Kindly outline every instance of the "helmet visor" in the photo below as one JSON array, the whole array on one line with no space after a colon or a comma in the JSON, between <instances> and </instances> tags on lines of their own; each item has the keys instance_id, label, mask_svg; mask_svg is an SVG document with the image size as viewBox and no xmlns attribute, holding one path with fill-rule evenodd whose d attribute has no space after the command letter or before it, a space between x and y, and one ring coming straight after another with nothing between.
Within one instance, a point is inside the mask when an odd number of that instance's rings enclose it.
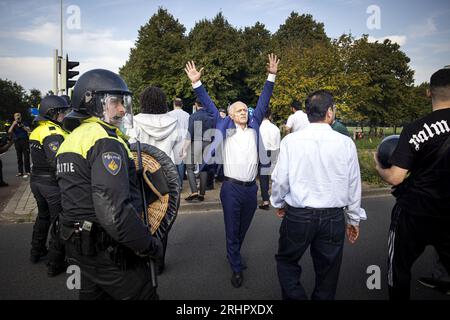
<instances>
[{"instance_id":1,"label":"helmet visor","mask_svg":"<svg viewBox=\"0 0 450 320\"><path fill-rule=\"evenodd\" d=\"M132 100L131 95L127 94L111 94L107 93L102 97L103 115L102 120L108 123L117 127L120 127L124 118L126 114L132 114Z\"/></svg>"},{"instance_id":2,"label":"helmet visor","mask_svg":"<svg viewBox=\"0 0 450 320\"><path fill-rule=\"evenodd\" d=\"M57 115L56 116L56 121L62 123L63 120L68 113L70 113L72 109L70 108L60 108L56 110Z\"/></svg>"}]
</instances>

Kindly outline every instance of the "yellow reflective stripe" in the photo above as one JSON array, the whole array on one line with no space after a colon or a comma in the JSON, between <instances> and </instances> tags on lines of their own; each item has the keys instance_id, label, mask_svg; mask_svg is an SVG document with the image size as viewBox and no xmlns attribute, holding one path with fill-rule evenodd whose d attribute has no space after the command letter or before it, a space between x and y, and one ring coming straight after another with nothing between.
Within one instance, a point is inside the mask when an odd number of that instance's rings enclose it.
<instances>
[{"instance_id":1,"label":"yellow reflective stripe","mask_svg":"<svg viewBox=\"0 0 450 320\"><path fill-rule=\"evenodd\" d=\"M60 135L64 137L65 139L68 135L68 133L62 129L57 125L54 123L50 121L40 121L38 127L34 129L30 135L29 139L32 140L39 142L42 145L45 138L51 135ZM50 126L55 128L55 130L50 130Z\"/></svg>"},{"instance_id":2,"label":"yellow reflective stripe","mask_svg":"<svg viewBox=\"0 0 450 320\"><path fill-rule=\"evenodd\" d=\"M82 121L82 124L72 131L61 145L58 151L57 156L64 153L74 153L79 155L86 159L89 151L95 144L99 140L104 138L115 140L123 144L123 145L127 151L129 157L132 158L132 154L128 147L124 141L121 137L117 138L109 136L105 129L99 123L105 124L113 129L116 129L96 118L92 117Z\"/></svg>"}]
</instances>

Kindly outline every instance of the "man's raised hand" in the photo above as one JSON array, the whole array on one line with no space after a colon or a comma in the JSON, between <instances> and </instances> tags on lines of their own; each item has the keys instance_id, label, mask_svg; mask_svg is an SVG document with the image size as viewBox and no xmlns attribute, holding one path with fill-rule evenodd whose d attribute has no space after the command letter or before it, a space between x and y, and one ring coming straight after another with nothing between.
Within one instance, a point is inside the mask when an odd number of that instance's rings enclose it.
<instances>
[{"instance_id":1,"label":"man's raised hand","mask_svg":"<svg viewBox=\"0 0 450 320\"><path fill-rule=\"evenodd\" d=\"M187 75L193 84L200 80L201 76L201 74L204 68L202 67L198 72L197 70L194 61L189 61L186 65L185 69L184 69Z\"/></svg>"},{"instance_id":2,"label":"man's raised hand","mask_svg":"<svg viewBox=\"0 0 450 320\"><path fill-rule=\"evenodd\" d=\"M267 71L272 74L277 74L278 69L278 65L280 61L280 59L274 54L272 53L268 55L269 61L267 64Z\"/></svg>"}]
</instances>

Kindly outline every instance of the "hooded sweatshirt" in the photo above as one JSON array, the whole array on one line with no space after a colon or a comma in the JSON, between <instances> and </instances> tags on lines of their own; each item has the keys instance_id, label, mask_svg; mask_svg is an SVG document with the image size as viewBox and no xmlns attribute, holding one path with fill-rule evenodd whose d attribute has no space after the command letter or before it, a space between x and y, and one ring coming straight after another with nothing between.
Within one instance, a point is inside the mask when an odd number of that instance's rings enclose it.
<instances>
[{"instance_id":1,"label":"hooded sweatshirt","mask_svg":"<svg viewBox=\"0 0 450 320\"><path fill-rule=\"evenodd\" d=\"M130 136L130 143L134 143L137 139L142 143L153 145L164 152L174 161L174 154L173 150L178 137L177 130L177 119L172 117L166 113L167 114L142 114L142 113L133 117L133 128L126 133Z\"/></svg>"}]
</instances>

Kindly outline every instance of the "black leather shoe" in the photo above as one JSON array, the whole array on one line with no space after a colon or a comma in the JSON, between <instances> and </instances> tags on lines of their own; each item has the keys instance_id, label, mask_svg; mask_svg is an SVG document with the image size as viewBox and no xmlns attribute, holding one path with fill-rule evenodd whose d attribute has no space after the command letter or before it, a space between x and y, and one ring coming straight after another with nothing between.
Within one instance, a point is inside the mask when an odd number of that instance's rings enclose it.
<instances>
[{"instance_id":1,"label":"black leather shoe","mask_svg":"<svg viewBox=\"0 0 450 320\"><path fill-rule=\"evenodd\" d=\"M243 276L242 272L233 272L231 280L232 285L236 288L242 287L241 286L243 282Z\"/></svg>"},{"instance_id":2,"label":"black leather shoe","mask_svg":"<svg viewBox=\"0 0 450 320\"><path fill-rule=\"evenodd\" d=\"M197 201L201 201L199 202L204 201L204 195L198 195L197 199L199 200Z\"/></svg>"},{"instance_id":3,"label":"black leather shoe","mask_svg":"<svg viewBox=\"0 0 450 320\"><path fill-rule=\"evenodd\" d=\"M269 210L270 208L269 204L262 204L264 205L259 205L259 209L265 210Z\"/></svg>"},{"instance_id":4,"label":"black leather shoe","mask_svg":"<svg viewBox=\"0 0 450 320\"><path fill-rule=\"evenodd\" d=\"M30 256L30 262L34 264L38 262L39 262L39 260L43 257L47 255L47 251L43 251L45 252L35 253L31 253Z\"/></svg>"},{"instance_id":5,"label":"black leather shoe","mask_svg":"<svg viewBox=\"0 0 450 320\"><path fill-rule=\"evenodd\" d=\"M432 288L440 292L450 295L450 282L448 281L444 281L430 277L422 277L418 279L419 283L427 287Z\"/></svg>"},{"instance_id":6,"label":"black leather shoe","mask_svg":"<svg viewBox=\"0 0 450 320\"><path fill-rule=\"evenodd\" d=\"M184 199L189 202L194 200L197 199L198 199L199 195L197 194L192 194L190 195L186 198Z\"/></svg>"}]
</instances>

